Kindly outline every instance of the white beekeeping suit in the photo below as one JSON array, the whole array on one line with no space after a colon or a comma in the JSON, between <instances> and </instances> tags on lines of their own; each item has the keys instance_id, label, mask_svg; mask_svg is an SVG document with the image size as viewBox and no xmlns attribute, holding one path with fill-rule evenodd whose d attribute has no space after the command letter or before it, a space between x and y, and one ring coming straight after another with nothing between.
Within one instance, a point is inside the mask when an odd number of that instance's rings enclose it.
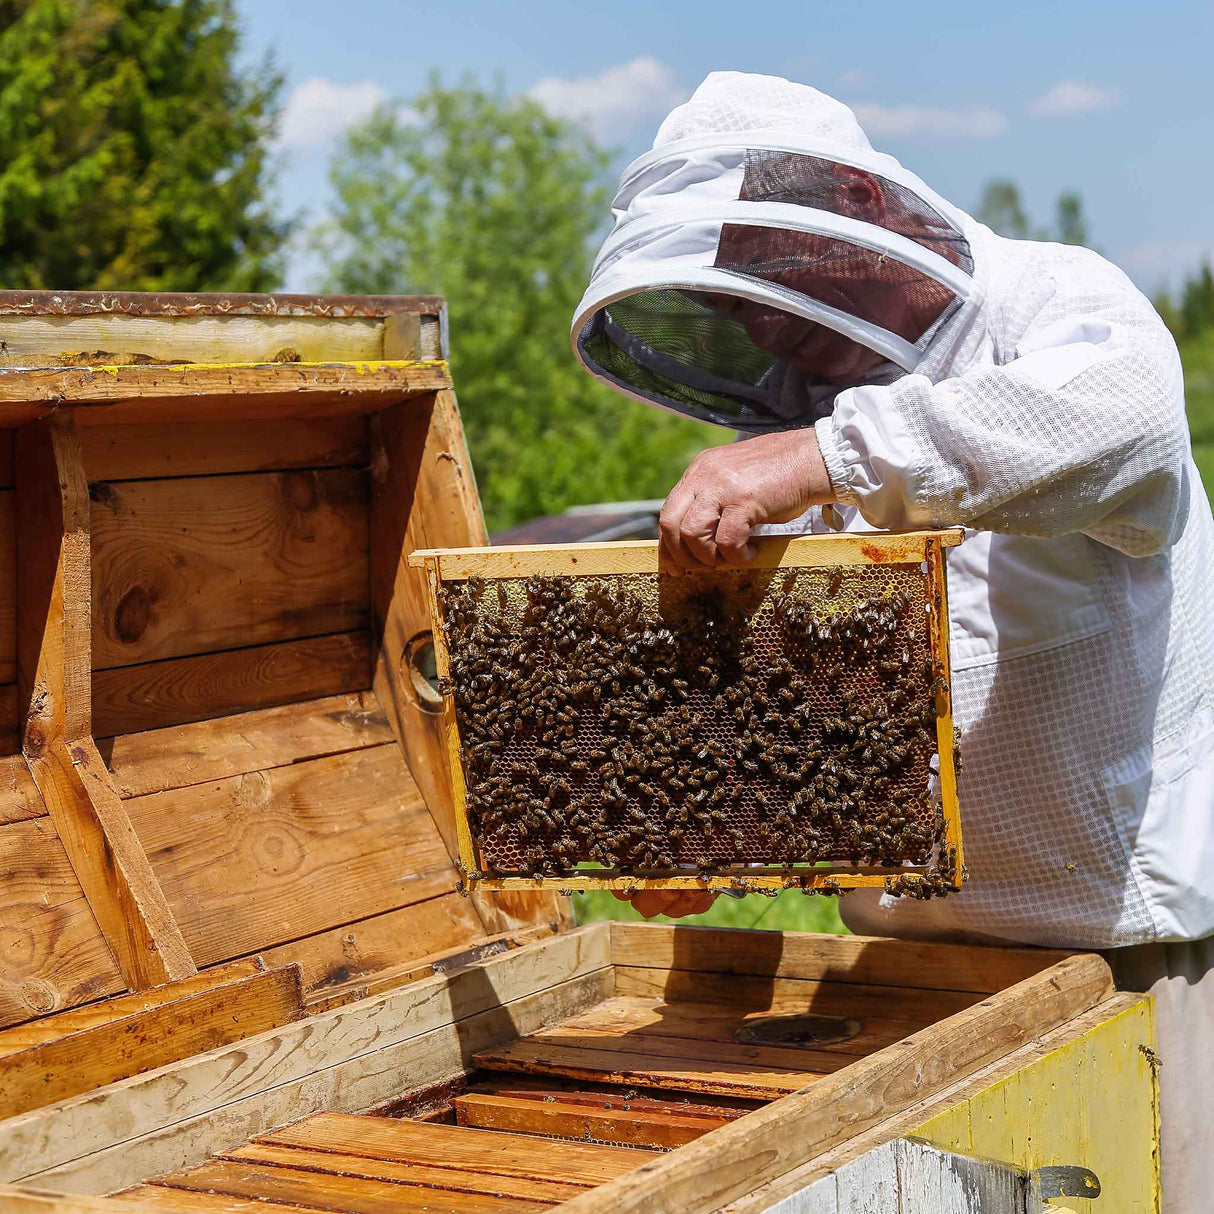
<instances>
[{"instance_id":1,"label":"white beekeeping suit","mask_svg":"<svg viewBox=\"0 0 1214 1214\"><path fill-rule=\"evenodd\" d=\"M574 350L590 372L635 398L750 434L813 424L845 524L851 529L962 525L971 530L949 565L954 712L963 730L960 800L970 882L962 894L932 904L852 893L842 905L852 927L879 934L969 934L1038 944L1095 947L1196 938L1214 931L1214 523L1190 455L1180 366L1174 343L1148 302L1118 269L1086 249L1002 239L931 192L892 158L874 151L848 108L810 88L771 78L717 72L662 125L652 150L624 171L615 220L574 323ZM756 346L721 302L731 296L768 306L846 335L879 355L857 385L841 390L817 384ZM801 527L824 529L816 509Z\"/></svg>"}]
</instances>

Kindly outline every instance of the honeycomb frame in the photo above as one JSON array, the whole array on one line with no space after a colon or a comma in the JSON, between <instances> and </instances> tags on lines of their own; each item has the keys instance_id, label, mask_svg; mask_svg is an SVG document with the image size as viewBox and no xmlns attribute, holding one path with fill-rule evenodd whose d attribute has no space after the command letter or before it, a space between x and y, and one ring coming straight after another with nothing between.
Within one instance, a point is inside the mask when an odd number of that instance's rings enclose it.
<instances>
[{"instance_id":1,"label":"honeycomb frame","mask_svg":"<svg viewBox=\"0 0 1214 1214\"><path fill-rule=\"evenodd\" d=\"M495 875L470 820L459 723L453 691L448 687L443 697L442 713L460 864L466 887L502 891L545 889L560 891L674 889L772 893L785 889L832 893L854 888L890 888L913 893L920 882L923 891L944 892L959 889L964 875L951 700L945 549L961 542L961 530L854 533L761 539L747 571L843 571L879 566L918 580L927 619L926 637L936 724L935 735L941 826L935 861L923 864L879 865L842 861L805 864L739 862L689 866L645 875L608 869L567 871L557 875ZM450 679L451 665L443 607L444 587L477 578L490 586L538 577L582 580L623 579L640 575L678 578L663 568L656 540L416 551L408 563L425 571L437 671L444 684ZM738 571L725 568L692 576L709 581L738 577Z\"/></svg>"}]
</instances>

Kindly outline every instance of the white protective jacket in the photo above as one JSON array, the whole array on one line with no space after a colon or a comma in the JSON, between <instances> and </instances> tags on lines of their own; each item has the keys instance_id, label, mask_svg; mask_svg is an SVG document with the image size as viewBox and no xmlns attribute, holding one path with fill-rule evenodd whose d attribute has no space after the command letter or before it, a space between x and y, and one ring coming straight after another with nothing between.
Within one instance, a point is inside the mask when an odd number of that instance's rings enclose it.
<instances>
[{"instance_id":1,"label":"white protective jacket","mask_svg":"<svg viewBox=\"0 0 1214 1214\"><path fill-rule=\"evenodd\" d=\"M1088 249L1003 239L939 199L891 159L872 152L847 108L811 89L772 78L716 73L665 122L643 167L639 228L635 184L617 199L617 226L574 323L575 349L591 371L639 399L699 416L740 408L735 424L747 432L813 423L848 529L964 525L970 533L949 559L954 714L963 731L959 789L969 882L962 893L931 904L853 892L841 906L850 927L875 934L989 938L1047 945L1101 947L1214 934L1214 521L1190 453L1180 364L1174 342L1149 303L1116 268ZM630 333L604 315L635 291L737 289L748 298L763 298L763 281L723 288L721 254L703 255L695 230L681 243L664 234L654 256L655 211L677 228L679 187L696 195L693 228L712 213L712 198L743 180L737 160L711 149L741 142L770 157L773 146L880 172L887 189L911 190L965 239L950 249L935 236L929 253L907 254L905 232L887 244L843 216L836 235L915 266L956 294L933 328L866 341L891 360L873 382L820 400L806 392L804 416L789 418L787 394L764 407L759 397L780 379L778 367L725 376L720 361L697 363L697 350L727 348L737 334L666 340L661 329L621 311ZM875 326L777 286L782 306L864 340ZM831 229L831 216L816 208L807 224L820 238ZM802 529L825 530L819 510L799 521ZM684 387L667 388L682 358ZM641 366L631 380L621 350ZM952 269L931 262L941 249ZM619 347L604 355L605 332Z\"/></svg>"}]
</instances>

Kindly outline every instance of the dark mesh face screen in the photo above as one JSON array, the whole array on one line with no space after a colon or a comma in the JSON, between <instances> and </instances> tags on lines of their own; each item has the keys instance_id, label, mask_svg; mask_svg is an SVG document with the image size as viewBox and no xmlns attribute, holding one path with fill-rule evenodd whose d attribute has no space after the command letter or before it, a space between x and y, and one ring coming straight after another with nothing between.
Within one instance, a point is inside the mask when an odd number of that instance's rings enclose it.
<instances>
[{"instance_id":1,"label":"dark mesh face screen","mask_svg":"<svg viewBox=\"0 0 1214 1214\"><path fill-rule=\"evenodd\" d=\"M886 178L813 156L765 150L748 151L739 199L747 201L767 201L794 204L835 213L874 224L912 240L940 254L967 273L973 272L973 259L967 241L941 215L911 191Z\"/></svg>"},{"instance_id":2,"label":"dark mesh face screen","mask_svg":"<svg viewBox=\"0 0 1214 1214\"><path fill-rule=\"evenodd\" d=\"M938 747L924 573L917 563L849 567L761 570L672 578L648 574L452 582L442 587L441 602L467 794L466 810L486 875L562 875L588 864L638 876L725 869L748 864L800 865L828 862L891 867L928 864L944 829L929 766Z\"/></svg>"}]
</instances>

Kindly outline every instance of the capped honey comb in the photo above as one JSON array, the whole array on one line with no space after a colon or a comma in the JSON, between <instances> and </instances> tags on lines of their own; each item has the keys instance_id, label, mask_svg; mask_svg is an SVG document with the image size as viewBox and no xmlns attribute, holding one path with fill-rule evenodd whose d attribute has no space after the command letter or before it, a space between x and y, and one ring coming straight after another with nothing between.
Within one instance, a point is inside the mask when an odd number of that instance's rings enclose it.
<instances>
[{"instance_id":1,"label":"capped honey comb","mask_svg":"<svg viewBox=\"0 0 1214 1214\"><path fill-rule=\"evenodd\" d=\"M469 883L489 886L799 888L833 893L862 883L925 896L957 888L961 873L948 682L943 550L957 532L767 540L748 568L673 576L660 571L651 542L414 554L428 566L463 865Z\"/></svg>"}]
</instances>

